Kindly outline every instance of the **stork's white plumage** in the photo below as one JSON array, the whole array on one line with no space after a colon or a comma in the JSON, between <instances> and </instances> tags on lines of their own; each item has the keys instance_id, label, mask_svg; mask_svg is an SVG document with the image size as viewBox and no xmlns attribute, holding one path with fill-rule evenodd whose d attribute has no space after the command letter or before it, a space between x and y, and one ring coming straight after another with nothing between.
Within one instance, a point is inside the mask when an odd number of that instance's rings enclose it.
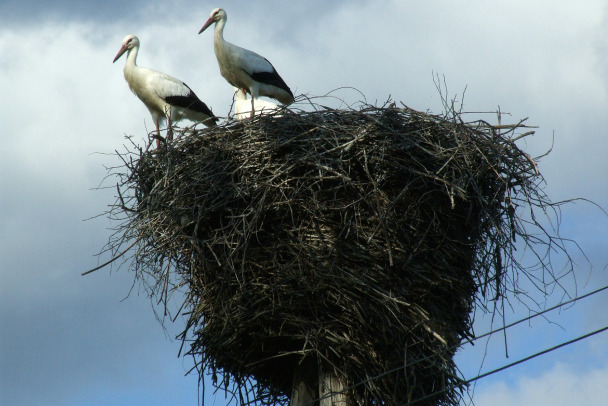
<instances>
[{"instance_id":1,"label":"stork's white plumage","mask_svg":"<svg viewBox=\"0 0 608 406\"><path fill-rule=\"evenodd\" d=\"M178 121L184 118L194 121L201 122L208 126L214 126L218 120L205 103L201 101L191 89L183 82L169 75L143 67L139 67L136 63L140 42L136 35L128 35L123 39L122 46L112 62L116 62L124 53L128 51L124 72L124 76L132 92L143 102L150 112L156 127L157 135L157 148L160 144L160 122L164 119L168 119L170 123ZM168 138L172 137L170 127Z\"/></svg>"},{"instance_id":2,"label":"stork's white plumage","mask_svg":"<svg viewBox=\"0 0 608 406\"><path fill-rule=\"evenodd\" d=\"M235 118L238 120L242 120L246 119L251 116L251 100L247 99L247 93L241 89L235 88ZM255 101L255 108L254 115L268 114L272 114L279 108L276 104L269 101L259 99Z\"/></svg>"},{"instance_id":3,"label":"stork's white plumage","mask_svg":"<svg viewBox=\"0 0 608 406\"><path fill-rule=\"evenodd\" d=\"M269 61L256 53L227 42L223 37L223 32L227 17L226 12L220 8L215 8L209 18L200 30L199 34L206 30L211 24L215 23L214 36L214 50L220 69L221 74L232 86L242 89L251 95L251 117L256 110L254 106L254 100L261 96L273 98L284 104L292 103L294 98L290 89Z\"/></svg>"}]
</instances>

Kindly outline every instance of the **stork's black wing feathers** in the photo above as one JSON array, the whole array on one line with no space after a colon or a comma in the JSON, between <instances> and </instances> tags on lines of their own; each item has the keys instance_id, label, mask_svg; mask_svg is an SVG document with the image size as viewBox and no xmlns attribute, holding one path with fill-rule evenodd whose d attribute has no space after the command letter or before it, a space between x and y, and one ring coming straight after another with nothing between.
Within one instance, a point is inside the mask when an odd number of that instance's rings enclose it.
<instances>
[{"instance_id":1,"label":"stork's black wing feathers","mask_svg":"<svg viewBox=\"0 0 608 406\"><path fill-rule=\"evenodd\" d=\"M258 82L263 83L277 87L284 90L288 93L293 97L293 94L288 86L278 73L272 64L265 58L264 58L272 68L272 72L267 71L257 72L248 72L244 70L252 79Z\"/></svg>"},{"instance_id":2,"label":"stork's black wing feathers","mask_svg":"<svg viewBox=\"0 0 608 406\"><path fill-rule=\"evenodd\" d=\"M200 100L192 90L184 83L184 86L188 87L189 93L185 95L176 95L166 96L163 98L166 102L170 104L178 107L187 108L191 110L205 114L212 118L216 118L213 113L204 102Z\"/></svg>"}]
</instances>

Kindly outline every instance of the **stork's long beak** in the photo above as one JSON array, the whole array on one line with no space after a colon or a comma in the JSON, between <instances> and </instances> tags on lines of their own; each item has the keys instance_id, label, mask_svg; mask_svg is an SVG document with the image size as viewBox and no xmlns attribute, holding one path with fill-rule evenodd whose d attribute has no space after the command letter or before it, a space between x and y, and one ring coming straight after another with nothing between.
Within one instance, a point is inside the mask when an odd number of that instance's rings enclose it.
<instances>
[{"instance_id":1,"label":"stork's long beak","mask_svg":"<svg viewBox=\"0 0 608 406\"><path fill-rule=\"evenodd\" d=\"M113 63L117 61L127 50L127 47L123 45L118 52L113 60Z\"/></svg>"},{"instance_id":2,"label":"stork's long beak","mask_svg":"<svg viewBox=\"0 0 608 406\"><path fill-rule=\"evenodd\" d=\"M214 22L213 18L209 18L204 25L200 30L198 33L199 34L200 34L207 29L210 25L214 23Z\"/></svg>"}]
</instances>

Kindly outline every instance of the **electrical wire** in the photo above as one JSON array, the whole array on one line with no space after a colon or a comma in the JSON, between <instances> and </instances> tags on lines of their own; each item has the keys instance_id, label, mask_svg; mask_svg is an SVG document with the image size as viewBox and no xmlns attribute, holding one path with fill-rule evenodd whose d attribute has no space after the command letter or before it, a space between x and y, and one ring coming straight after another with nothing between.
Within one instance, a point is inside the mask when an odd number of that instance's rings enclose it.
<instances>
[{"instance_id":1,"label":"electrical wire","mask_svg":"<svg viewBox=\"0 0 608 406\"><path fill-rule=\"evenodd\" d=\"M532 319L543 314L547 313L556 309L567 305L596 294L608 289L608 285L607 285L593 291L578 297L569 300L534 314L501 327L490 331L476 337L468 340L464 343L471 343L485 337L493 334L507 329L521 323ZM451 350L461 345L460 345L450 347Z\"/></svg>"},{"instance_id":2,"label":"electrical wire","mask_svg":"<svg viewBox=\"0 0 608 406\"><path fill-rule=\"evenodd\" d=\"M482 334L472 339L467 340L464 344L473 342L501 331L505 330L523 322L530 320L541 315L549 312L577 301L599 293L608 289L608 285L581 296L572 299L542 311L516 321L509 324ZM386 371L376 376L368 378L346 389L351 389L355 387L398 371L405 368L405 366L400 366ZM441 355L441 353L434 353L430 355L413 361L406 366L412 366L416 364ZM448 352L461 346L463 344L458 344L446 348L443 352Z\"/></svg>"},{"instance_id":3,"label":"electrical wire","mask_svg":"<svg viewBox=\"0 0 608 406\"><path fill-rule=\"evenodd\" d=\"M597 294L608 289L608 285L602 287L549 308L496 329L490 331L468 340L464 343L472 343L480 339L501 331L505 330L523 322L527 321L556 309ZM463 382L463 386L482 378L529 360L536 357L581 340L602 332L608 330L608 326L601 329L542 351L494 370L479 375ZM406 365L402 365L386 371L378 375L360 381L340 391L343 392L353 389L366 383L393 373L440 355L444 352L460 347L463 344L458 344L447 348L443 352L434 353L423 358L417 359ZM407 405L415 404L431 397L451 389L447 388L408 403ZM328 398L336 393L329 393L304 405L305 406L311 405L318 401Z\"/></svg>"},{"instance_id":4,"label":"electrical wire","mask_svg":"<svg viewBox=\"0 0 608 406\"><path fill-rule=\"evenodd\" d=\"M543 355L558 349L577 342L608 330L608 326L583 335L571 340L559 344L526 357L519 360L495 369L478 375L463 382L463 385L467 385L475 381L517 365L531 360L541 355ZM402 405L403 406L411 406L442 393L444 393L455 387L453 386L440 390Z\"/></svg>"}]
</instances>

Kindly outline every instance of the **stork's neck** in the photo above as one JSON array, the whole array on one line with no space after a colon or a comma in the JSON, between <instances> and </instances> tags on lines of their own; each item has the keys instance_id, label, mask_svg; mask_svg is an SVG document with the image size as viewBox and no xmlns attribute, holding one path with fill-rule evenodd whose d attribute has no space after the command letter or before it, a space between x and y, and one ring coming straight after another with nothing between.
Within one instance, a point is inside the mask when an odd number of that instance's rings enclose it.
<instances>
[{"instance_id":1,"label":"stork's neck","mask_svg":"<svg viewBox=\"0 0 608 406\"><path fill-rule=\"evenodd\" d=\"M125 69L127 69L127 67L132 68L136 66L136 61L138 53L139 47L140 46L135 46L135 47L129 50L127 54L126 64L125 65Z\"/></svg>"},{"instance_id":2,"label":"stork's neck","mask_svg":"<svg viewBox=\"0 0 608 406\"><path fill-rule=\"evenodd\" d=\"M224 40L224 25L226 25L226 20L222 19L216 23L215 24L214 33L214 37L220 39Z\"/></svg>"},{"instance_id":3,"label":"stork's neck","mask_svg":"<svg viewBox=\"0 0 608 406\"><path fill-rule=\"evenodd\" d=\"M131 89L133 89L135 78L137 75L138 67L136 63L137 56L139 48L136 46L128 51L125 65L123 71L124 76L129 85Z\"/></svg>"},{"instance_id":4,"label":"stork's neck","mask_svg":"<svg viewBox=\"0 0 608 406\"><path fill-rule=\"evenodd\" d=\"M214 31L214 42L215 44L219 43L223 43L224 39L223 36L223 32L226 20L222 19L221 19L215 24Z\"/></svg>"}]
</instances>

